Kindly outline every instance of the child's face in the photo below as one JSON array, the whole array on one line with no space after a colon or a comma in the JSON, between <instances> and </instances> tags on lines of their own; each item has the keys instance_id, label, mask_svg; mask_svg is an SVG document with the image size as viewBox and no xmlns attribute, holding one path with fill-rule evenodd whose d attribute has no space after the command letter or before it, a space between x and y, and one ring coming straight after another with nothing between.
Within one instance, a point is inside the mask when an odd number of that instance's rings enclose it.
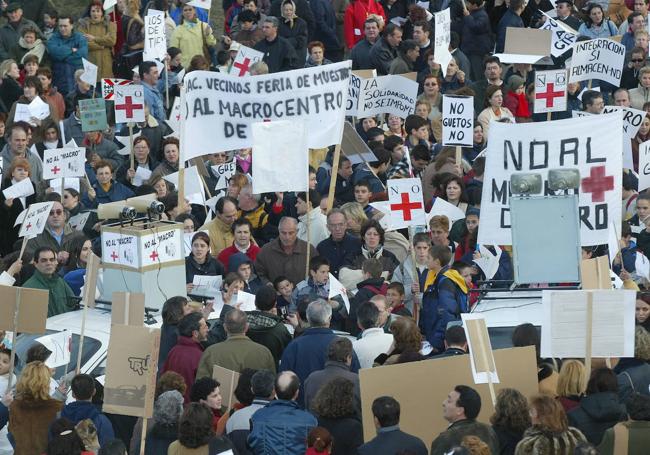
<instances>
[{"instance_id":1,"label":"child's face","mask_svg":"<svg viewBox=\"0 0 650 455\"><path fill-rule=\"evenodd\" d=\"M422 126L416 130L415 135L416 138L422 140L428 140L429 136L429 131L427 126Z\"/></svg>"},{"instance_id":2,"label":"child's face","mask_svg":"<svg viewBox=\"0 0 650 455\"><path fill-rule=\"evenodd\" d=\"M249 263L245 263L245 264L240 265L238 269L238 274L247 282L250 278L252 273L252 269L250 264Z\"/></svg>"},{"instance_id":3,"label":"child's face","mask_svg":"<svg viewBox=\"0 0 650 455\"><path fill-rule=\"evenodd\" d=\"M471 233L475 232L479 225L479 218L475 215L470 215L466 217L466 224L467 230Z\"/></svg>"},{"instance_id":4,"label":"child's face","mask_svg":"<svg viewBox=\"0 0 650 455\"><path fill-rule=\"evenodd\" d=\"M390 307L394 307L400 304L403 300L403 295L402 295L395 289L388 289L386 294L386 298L388 303Z\"/></svg>"},{"instance_id":5,"label":"child's face","mask_svg":"<svg viewBox=\"0 0 650 455\"><path fill-rule=\"evenodd\" d=\"M284 280L277 284L277 292L284 297L287 298L291 296L293 289L293 284L288 280Z\"/></svg>"},{"instance_id":6,"label":"child's face","mask_svg":"<svg viewBox=\"0 0 650 455\"><path fill-rule=\"evenodd\" d=\"M322 265L315 271L310 270L310 274L312 278L316 283L321 284L327 283L329 276L329 271L330 269L328 265Z\"/></svg>"},{"instance_id":7,"label":"child's face","mask_svg":"<svg viewBox=\"0 0 650 455\"><path fill-rule=\"evenodd\" d=\"M471 288L472 282L472 274L471 276L472 268L470 267L466 267L459 271L469 289L470 286Z\"/></svg>"},{"instance_id":8,"label":"child's face","mask_svg":"<svg viewBox=\"0 0 650 455\"><path fill-rule=\"evenodd\" d=\"M370 198L371 194L369 190L366 186L358 186L354 188L354 195L356 202L357 202L365 206L369 203Z\"/></svg>"},{"instance_id":9,"label":"child's face","mask_svg":"<svg viewBox=\"0 0 650 455\"><path fill-rule=\"evenodd\" d=\"M1 353L3 354L0 354L0 375L3 375L9 373L10 369L10 356L5 353Z\"/></svg>"}]
</instances>

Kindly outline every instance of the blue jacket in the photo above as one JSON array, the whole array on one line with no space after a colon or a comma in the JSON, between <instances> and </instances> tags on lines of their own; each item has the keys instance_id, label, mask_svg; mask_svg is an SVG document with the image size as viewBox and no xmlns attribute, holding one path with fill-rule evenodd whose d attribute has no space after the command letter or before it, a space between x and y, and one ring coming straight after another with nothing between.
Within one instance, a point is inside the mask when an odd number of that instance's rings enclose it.
<instances>
[{"instance_id":1,"label":"blue jacket","mask_svg":"<svg viewBox=\"0 0 650 455\"><path fill-rule=\"evenodd\" d=\"M327 259L330 265L330 271L334 276L338 278L338 274L341 267L346 263L350 263L360 253L361 247L361 240L347 233L340 242L334 241L331 236L317 244L317 250L319 255Z\"/></svg>"},{"instance_id":2,"label":"blue jacket","mask_svg":"<svg viewBox=\"0 0 650 455\"><path fill-rule=\"evenodd\" d=\"M228 270L236 273L239 267L243 264L248 263L251 267L251 275L243 290L248 293L255 294L264 284L260 278L255 274L253 261L244 253L239 252L230 256L227 266L228 266Z\"/></svg>"},{"instance_id":3,"label":"blue jacket","mask_svg":"<svg viewBox=\"0 0 650 455\"><path fill-rule=\"evenodd\" d=\"M145 105L149 107L149 110L152 116L160 123L164 122L166 119L165 111L162 94L157 84L155 87L145 83L141 83L144 91L144 97Z\"/></svg>"},{"instance_id":4,"label":"blue jacket","mask_svg":"<svg viewBox=\"0 0 650 455\"><path fill-rule=\"evenodd\" d=\"M318 425L316 418L309 412L301 410L297 402L284 400L276 400L271 402L263 408L256 411L251 418L251 432L248 438L248 444L254 454L259 455L303 455L306 450L306 441L309 431Z\"/></svg>"},{"instance_id":5,"label":"blue jacket","mask_svg":"<svg viewBox=\"0 0 650 455\"><path fill-rule=\"evenodd\" d=\"M385 189L381 180L372 173L366 164L360 164L354 171L352 178L353 184L357 184L360 180L366 180L370 185L370 189L373 194L382 193Z\"/></svg>"},{"instance_id":6,"label":"blue jacket","mask_svg":"<svg viewBox=\"0 0 650 455\"><path fill-rule=\"evenodd\" d=\"M75 425L79 422L86 419L91 419L96 427L100 446L116 438L115 437L114 431L111 423L105 415L99 412L95 405L87 401L75 401L64 406L61 412L61 417L65 417L72 421Z\"/></svg>"},{"instance_id":7,"label":"blue jacket","mask_svg":"<svg viewBox=\"0 0 650 455\"><path fill-rule=\"evenodd\" d=\"M507 28L511 27L518 28L524 28L523 20L509 8L505 13L501 19L498 24L497 37L496 52L500 53L504 52L505 41L506 37L506 32Z\"/></svg>"},{"instance_id":8,"label":"blue jacket","mask_svg":"<svg viewBox=\"0 0 650 455\"><path fill-rule=\"evenodd\" d=\"M78 69L83 68L82 58L88 59L88 44L86 39L81 33L73 31L71 35L65 39L57 30L47 41L47 48L52 60L53 80L53 84L59 92L65 95L74 90L74 72ZM71 51L74 47L78 50L75 52Z\"/></svg>"},{"instance_id":9,"label":"blue jacket","mask_svg":"<svg viewBox=\"0 0 650 455\"><path fill-rule=\"evenodd\" d=\"M313 372L324 368L327 358L327 354L329 343L338 336L329 328L323 328L315 327L306 329L303 335L291 341L284 351L281 359L279 371L293 371L299 378L301 383L298 401L302 403L304 390L303 385L308 376ZM359 371L360 365L356 353L354 353L350 370L355 373Z\"/></svg>"},{"instance_id":10,"label":"blue jacket","mask_svg":"<svg viewBox=\"0 0 650 455\"><path fill-rule=\"evenodd\" d=\"M440 352L444 351L444 338L446 329L449 322L460 320L460 314L468 312L468 301L467 294L462 291L455 282L444 274L451 269L447 266L440 270L433 283L424 291L422 301L422 309L420 317L420 328L426 339L432 346Z\"/></svg>"},{"instance_id":11,"label":"blue jacket","mask_svg":"<svg viewBox=\"0 0 650 455\"><path fill-rule=\"evenodd\" d=\"M93 188L96 193L95 199L91 201L86 192L83 196L82 203L89 208L97 208L99 204L100 204L124 200L136 196L127 186L115 181L112 181L108 192L104 191L99 183L93 184Z\"/></svg>"}]
</instances>

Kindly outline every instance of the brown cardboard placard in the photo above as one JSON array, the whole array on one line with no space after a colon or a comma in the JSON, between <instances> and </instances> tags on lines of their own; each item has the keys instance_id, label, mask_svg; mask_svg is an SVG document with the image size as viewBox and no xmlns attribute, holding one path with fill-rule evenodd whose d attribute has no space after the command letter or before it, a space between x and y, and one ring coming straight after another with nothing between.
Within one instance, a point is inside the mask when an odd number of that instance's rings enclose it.
<instances>
[{"instance_id":1,"label":"brown cardboard placard","mask_svg":"<svg viewBox=\"0 0 650 455\"><path fill-rule=\"evenodd\" d=\"M100 263L100 258L91 252L89 255L87 260L85 281L82 298L83 303L91 308L95 308L95 300L97 276Z\"/></svg>"},{"instance_id":2,"label":"brown cardboard placard","mask_svg":"<svg viewBox=\"0 0 650 455\"><path fill-rule=\"evenodd\" d=\"M468 385L477 390L482 399L482 406L477 421L487 422L494 411L487 384L473 385L469 356L454 356L446 358L363 369L359 372L361 392L364 438L366 442L375 437L376 433L371 408L373 400L384 395L392 396L400 403L401 409L400 429L423 440L428 448L438 434L446 429L449 423L443 419L441 404L454 387L461 384ZM499 373L500 384L494 384L497 390L504 388L515 388L525 396L530 396L538 392L537 374L535 348L529 347L494 350L494 357Z\"/></svg>"},{"instance_id":3,"label":"brown cardboard placard","mask_svg":"<svg viewBox=\"0 0 650 455\"><path fill-rule=\"evenodd\" d=\"M508 27L506 30L506 36L504 49L504 53L509 54L534 55L549 56L551 52L552 32L548 30L526 28Z\"/></svg>"},{"instance_id":4,"label":"brown cardboard placard","mask_svg":"<svg viewBox=\"0 0 650 455\"><path fill-rule=\"evenodd\" d=\"M145 294L141 293L114 292L112 296L111 325L118 325L141 326L144 324Z\"/></svg>"},{"instance_id":5,"label":"brown cardboard placard","mask_svg":"<svg viewBox=\"0 0 650 455\"><path fill-rule=\"evenodd\" d=\"M103 408L104 412L148 418L152 416L158 365L157 365L160 341L160 329L122 325L112 325L107 358Z\"/></svg>"},{"instance_id":6,"label":"brown cardboard placard","mask_svg":"<svg viewBox=\"0 0 650 455\"><path fill-rule=\"evenodd\" d=\"M45 333L49 298L49 292L46 290L14 287L0 285L0 330L10 331L14 331L14 318L16 309L17 297L20 288L20 301L18 314L17 327L18 332L39 334Z\"/></svg>"},{"instance_id":7,"label":"brown cardboard placard","mask_svg":"<svg viewBox=\"0 0 650 455\"><path fill-rule=\"evenodd\" d=\"M417 82L417 72L408 72L410 73L405 73L399 75L413 81Z\"/></svg>"},{"instance_id":8,"label":"brown cardboard placard","mask_svg":"<svg viewBox=\"0 0 650 455\"><path fill-rule=\"evenodd\" d=\"M582 289L610 289L612 288L609 270L609 264L607 256L601 256L597 258L582 260L580 269Z\"/></svg>"},{"instance_id":9,"label":"brown cardboard placard","mask_svg":"<svg viewBox=\"0 0 650 455\"><path fill-rule=\"evenodd\" d=\"M239 381L240 373L215 365L213 367L213 379L217 380L220 384L220 390L222 397L222 405L230 409L238 401L234 395L235 390Z\"/></svg>"},{"instance_id":10,"label":"brown cardboard placard","mask_svg":"<svg viewBox=\"0 0 650 455\"><path fill-rule=\"evenodd\" d=\"M352 73L358 77L362 79L369 79L375 77L376 77L376 70L372 69L361 69L357 70L353 70Z\"/></svg>"}]
</instances>

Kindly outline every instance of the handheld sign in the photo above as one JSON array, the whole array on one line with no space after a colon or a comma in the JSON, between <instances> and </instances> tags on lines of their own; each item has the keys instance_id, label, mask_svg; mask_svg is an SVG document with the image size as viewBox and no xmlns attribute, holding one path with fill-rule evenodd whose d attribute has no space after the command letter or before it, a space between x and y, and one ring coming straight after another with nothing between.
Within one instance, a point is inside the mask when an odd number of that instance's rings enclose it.
<instances>
[{"instance_id":1,"label":"handheld sign","mask_svg":"<svg viewBox=\"0 0 650 455\"><path fill-rule=\"evenodd\" d=\"M473 97L466 97L450 95L443 95L443 113L442 118L443 146L473 146Z\"/></svg>"},{"instance_id":2,"label":"handheld sign","mask_svg":"<svg viewBox=\"0 0 650 455\"><path fill-rule=\"evenodd\" d=\"M144 113L144 97L143 88L138 85L127 85L123 86L114 86L115 113L115 123L131 123L144 122L145 118Z\"/></svg>"},{"instance_id":3,"label":"handheld sign","mask_svg":"<svg viewBox=\"0 0 650 455\"><path fill-rule=\"evenodd\" d=\"M612 40L603 38L600 38L591 40L574 43L572 60L569 75L569 81L570 83L593 79L605 81L618 87L621 79L626 50L625 46Z\"/></svg>"},{"instance_id":4,"label":"handheld sign","mask_svg":"<svg viewBox=\"0 0 650 455\"><path fill-rule=\"evenodd\" d=\"M640 192L650 187L650 141L647 141L639 145L639 170L638 174L639 178L638 183L638 191Z\"/></svg>"},{"instance_id":5,"label":"handheld sign","mask_svg":"<svg viewBox=\"0 0 650 455\"><path fill-rule=\"evenodd\" d=\"M55 202L51 201L50 202L46 202L31 204L28 209L28 211L22 224L19 233L19 237L31 237L36 236L42 233L44 229L51 210Z\"/></svg>"},{"instance_id":6,"label":"handheld sign","mask_svg":"<svg viewBox=\"0 0 650 455\"><path fill-rule=\"evenodd\" d=\"M59 179L69 177L82 177L85 173L85 165L86 159L85 152L85 148L64 148L60 149L47 149L44 151L43 166L43 179Z\"/></svg>"},{"instance_id":7,"label":"handheld sign","mask_svg":"<svg viewBox=\"0 0 650 455\"><path fill-rule=\"evenodd\" d=\"M153 61L157 59L163 60L167 52L167 48L165 30L165 13L162 11L150 9L145 17L145 36L143 57L144 61Z\"/></svg>"},{"instance_id":8,"label":"handheld sign","mask_svg":"<svg viewBox=\"0 0 650 455\"><path fill-rule=\"evenodd\" d=\"M0 330L7 331L17 331L23 333L45 333L47 316L49 291L26 288L21 288L10 286L0 286ZM16 305L18 294L20 292L20 310L16 321L14 323L14 316L17 310Z\"/></svg>"},{"instance_id":9,"label":"handheld sign","mask_svg":"<svg viewBox=\"0 0 650 455\"><path fill-rule=\"evenodd\" d=\"M543 113L565 111L567 108L567 77L565 69L556 69L558 70L540 71L535 71L535 90L534 113Z\"/></svg>"},{"instance_id":10,"label":"handheld sign","mask_svg":"<svg viewBox=\"0 0 650 455\"><path fill-rule=\"evenodd\" d=\"M577 38L577 32L565 24L552 18L548 14L543 13L546 17L546 22L539 28L545 30L550 30L552 34L551 49L551 55L556 58L559 57L572 48Z\"/></svg>"},{"instance_id":11,"label":"handheld sign","mask_svg":"<svg viewBox=\"0 0 650 455\"><path fill-rule=\"evenodd\" d=\"M107 118L106 113L105 100L101 98L93 98L95 99L79 100L80 117L82 125L82 132L95 131L102 131L107 129Z\"/></svg>"},{"instance_id":12,"label":"handheld sign","mask_svg":"<svg viewBox=\"0 0 650 455\"><path fill-rule=\"evenodd\" d=\"M426 222L422 193L421 180L418 178L410 178L406 179L388 179L388 188L390 215L390 225L392 229L399 229L411 226L424 226Z\"/></svg>"},{"instance_id":13,"label":"handheld sign","mask_svg":"<svg viewBox=\"0 0 650 455\"><path fill-rule=\"evenodd\" d=\"M79 79L83 81L94 87L97 85L97 80L98 66L92 63L84 58L82 58L83 70L84 70Z\"/></svg>"},{"instance_id":14,"label":"handheld sign","mask_svg":"<svg viewBox=\"0 0 650 455\"><path fill-rule=\"evenodd\" d=\"M24 197L34 194L34 186L29 178L26 178L4 189L3 192L5 199Z\"/></svg>"},{"instance_id":15,"label":"handheld sign","mask_svg":"<svg viewBox=\"0 0 650 455\"><path fill-rule=\"evenodd\" d=\"M411 80L400 75L388 75L360 81L362 88L359 96L357 114L358 117L365 117L374 116L380 114L392 114L404 118L415 112L415 105L417 97L418 84Z\"/></svg>"},{"instance_id":16,"label":"handheld sign","mask_svg":"<svg viewBox=\"0 0 650 455\"><path fill-rule=\"evenodd\" d=\"M253 64L262 60L264 56L264 53L248 47L241 45L240 46L229 72L229 74L241 77L250 75L250 68Z\"/></svg>"},{"instance_id":17,"label":"handheld sign","mask_svg":"<svg viewBox=\"0 0 650 455\"><path fill-rule=\"evenodd\" d=\"M220 388L223 399L222 405L229 409L238 401L235 395L235 390L238 384L240 376L240 373L225 368L218 365L213 365L213 378L217 380L220 384Z\"/></svg>"},{"instance_id":18,"label":"handheld sign","mask_svg":"<svg viewBox=\"0 0 650 455\"><path fill-rule=\"evenodd\" d=\"M132 85L134 81L122 79L104 78L102 81L102 95L105 100L114 100L114 87L117 86Z\"/></svg>"},{"instance_id":19,"label":"handheld sign","mask_svg":"<svg viewBox=\"0 0 650 455\"><path fill-rule=\"evenodd\" d=\"M38 342L50 350L52 354L48 358L44 363L50 368L56 368L63 365L67 365L70 361L70 350L71 336L70 332L63 330L63 331L37 338L34 341Z\"/></svg>"},{"instance_id":20,"label":"handheld sign","mask_svg":"<svg viewBox=\"0 0 650 455\"><path fill-rule=\"evenodd\" d=\"M202 8L208 10L210 10L211 6L211 0L192 0L187 3L187 4L195 7Z\"/></svg>"},{"instance_id":21,"label":"handheld sign","mask_svg":"<svg viewBox=\"0 0 650 455\"><path fill-rule=\"evenodd\" d=\"M448 65L452 58L453 58L449 50L451 21L449 8L434 14L435 21L434 54L434 61L440 64L444 76L446 76Z\"/></svg>"}]
</instances>

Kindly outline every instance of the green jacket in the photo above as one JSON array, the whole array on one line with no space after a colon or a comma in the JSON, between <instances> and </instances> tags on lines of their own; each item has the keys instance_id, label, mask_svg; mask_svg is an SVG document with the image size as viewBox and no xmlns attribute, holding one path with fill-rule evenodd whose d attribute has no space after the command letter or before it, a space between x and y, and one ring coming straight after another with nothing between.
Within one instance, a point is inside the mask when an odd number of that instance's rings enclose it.
<instances>
[{"instance_id":1,"label":"green jacket","mask_svg":"<svg viewBox=\"0 0 650 455\"><path fill-rule=\"evenodd\" d=\"M650 421L629 421L620 423L628 429L628 455L643 455L648 453L648 447L650 447ZM613 455L615 439L614 427L607 429L598 448L602 455Z\"/></svg>"},{"instance_id":2,"label":"green jacket","mask_svg":"<svg viewBox=\"0 0 650 455\"><path fill-rule=\"evenodd\" d=\"M212 377L214 364L222 367L236 372L240 372L247 368L258 370L265 369L275 372L276 368L274 359L269 349L253 341L245 335L230 335L225 341L212 345L205 350L200 360L196 377L198 379L204 377Z\"/></svg>"},{"instance_id":3,"label":"green jacket","mask_svg":"<svg viewBox=\"0 0 650 455\"><path fill-rule=\"evenodd\" d=\"M37 270L35 270L33 275L24 283L23 287L27 288L49 290L48 312L47 316L49 317L64 313L72 310L74 305L74 294L72 290L66 282L60 276L56 274L48 278Z\"/></svg>"}]
</instances>

